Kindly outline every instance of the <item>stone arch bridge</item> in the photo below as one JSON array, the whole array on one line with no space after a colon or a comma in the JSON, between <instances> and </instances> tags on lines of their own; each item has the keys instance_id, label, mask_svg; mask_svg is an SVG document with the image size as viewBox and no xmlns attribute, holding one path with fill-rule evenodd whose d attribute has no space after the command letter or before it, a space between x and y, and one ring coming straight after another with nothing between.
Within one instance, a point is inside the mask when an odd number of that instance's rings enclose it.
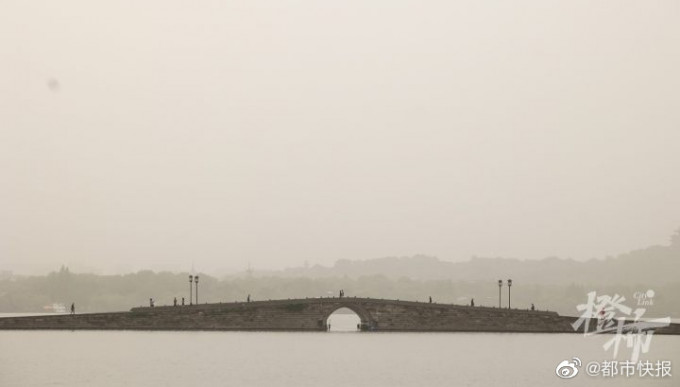
<instances>
[{"instance_id":1,"label":"stone arch bridge","mask_svg":"<svg viewBox=\"0 0 680 387\"><path fill-rule=\"evenodd\" d=\"M325 331L328 317L339 308L347 308L353 311L360 317L362 331L413 331L554 332L574 333L571 323L575 321L575 317L559 316L556 312L467 306L367 298L331 297L245 302L205 304L186 306L138 307L126 312L0 318L0 329L47 329L142 330L255 330L278 331ZM668 328L661 329L659 333L680 333L677 323Z\"/></svg>"}]
</instances>

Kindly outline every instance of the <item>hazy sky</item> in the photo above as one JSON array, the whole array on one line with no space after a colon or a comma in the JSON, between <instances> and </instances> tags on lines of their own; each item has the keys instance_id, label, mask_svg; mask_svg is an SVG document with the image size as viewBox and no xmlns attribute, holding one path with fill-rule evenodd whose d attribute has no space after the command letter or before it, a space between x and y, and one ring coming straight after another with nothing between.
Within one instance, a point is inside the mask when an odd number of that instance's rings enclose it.
<instances>
[{"instance_id":1,"label":"hazy sky","mask_svg":"<svg viewBox=\"0 0 680 387\"><path fill-rule=\"evenodd\" d=\"M680 223L680 1L398 1L394 0L356 1L16 1L0 1L0 269L23 271L70 265L91 270L190 269L192 260L203 271L273 268L396 255L430 254L445 260L464 260L473 255L536 259L552 255L585 260L665 242Z\"/></svg>"}]
</instances>

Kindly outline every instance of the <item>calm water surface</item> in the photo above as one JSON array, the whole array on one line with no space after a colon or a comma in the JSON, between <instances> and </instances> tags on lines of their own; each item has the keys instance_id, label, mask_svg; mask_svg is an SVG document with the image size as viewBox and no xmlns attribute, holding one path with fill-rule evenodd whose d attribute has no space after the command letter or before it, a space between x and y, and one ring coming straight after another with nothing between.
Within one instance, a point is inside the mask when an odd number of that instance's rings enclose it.
<instances>
[{"instance_id":1,"label":"calm water surface","mask_svg":"<svg viewBox=\"0 0 680 387\"><path fill-rule=\"evenodd\" d=\"M567 334L407 333L351 333L355 323L354 316L334 316L334 325L349 332L309 333L236 332L36 331L0 331L0 386L158 386L171 387L204 386L530 386L678 386L680 379L673 377L662 380L617 377L609 379L588 376L583 371L572 380L561 380L554 373L559 361L578 356L586 363L611 359L611 352L603 350L602 345L610 336L585 337ZM680 336L655 336L649 352L642 359L680 361ZM623 354L630 355L624 347Z\"/></svg>"}]
</instances>

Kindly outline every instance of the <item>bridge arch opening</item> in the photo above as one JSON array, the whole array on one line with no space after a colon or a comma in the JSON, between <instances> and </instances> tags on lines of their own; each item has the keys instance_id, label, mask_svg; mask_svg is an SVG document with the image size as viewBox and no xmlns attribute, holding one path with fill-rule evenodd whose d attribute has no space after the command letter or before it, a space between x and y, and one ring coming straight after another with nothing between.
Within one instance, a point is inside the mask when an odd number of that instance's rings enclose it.
<instances>
[{"instance_id":1,"label":"bridge arch opening","mask_svg":"<svg viewBox=\"0 0 680 387\"><path fill-rule=\"evenodd\" d=\"M326 326L328 331L335 332L356 332L361 330L362 320L358 313L347 307L340 307L332 312L326 319Z\"/></svg>"}]
</instances>

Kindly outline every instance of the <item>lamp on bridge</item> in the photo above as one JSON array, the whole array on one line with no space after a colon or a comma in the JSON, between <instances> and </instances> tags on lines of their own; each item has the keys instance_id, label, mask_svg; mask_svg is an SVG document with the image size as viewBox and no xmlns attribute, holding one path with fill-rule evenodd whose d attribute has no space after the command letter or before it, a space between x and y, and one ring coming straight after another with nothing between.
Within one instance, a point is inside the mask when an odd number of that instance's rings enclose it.
<instances>
[{"instance_id":1,"label":"lamp on bridge","mask_svg":"<svg viewBox=\"0 0 680 387\"><path fill-rule=\"evenodd\" d=\"M510 279L507 280L509 290L508 301L508 309L512 308L511 307L511 292L512 280Z\"/></svg>"},{"instance_id":2,"label":"lamp on bridge","mask_svg":"<svg viewBox=\"0 0 680 387\"><path fill-rule=\"evenodd\" d=\"M501 308L501 290L503 285L503 281L499 279L498 281L499 291L499 308Z\"/></svg>"},{"instance_id":3,"label":"lamp on bridge","mask_svg":"<svg viewBox=\"0 0 680 387\"><path fill-rule=\"evenodd\" d=\"M190 295L189 299L190 301L190 305L192 305L193 297L193 283L192 285L193 279L193 275L189 275L190 291Z\"/></svg>"},{"instance_id":4,"label":"lamp on bridge","mask_svg":"<svg viewBox=\"0 0 680 387\"><path fill-rule=\"evenodd\" d=\"M197 275L194 277L196 289L196 303L198 306L198 290L199 276Z\"/></svg>"}]
</instances>

